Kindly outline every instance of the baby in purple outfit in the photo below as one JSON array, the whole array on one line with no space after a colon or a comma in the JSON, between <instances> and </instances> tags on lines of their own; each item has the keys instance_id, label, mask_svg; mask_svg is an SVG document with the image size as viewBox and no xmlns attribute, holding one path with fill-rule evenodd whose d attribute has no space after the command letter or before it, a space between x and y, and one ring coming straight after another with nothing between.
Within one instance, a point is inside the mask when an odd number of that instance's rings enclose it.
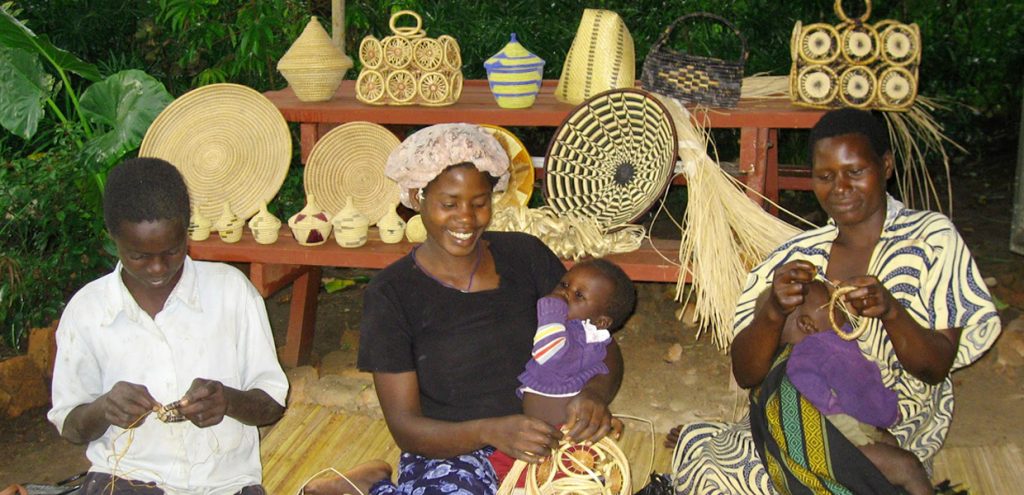
<instances>
[{"instance_id":1,"label":"baby in purple outfit","mask_svg":"<svg viewBox=\"0 0 1024 495\"><path fill-rule=\"evenodd\" d=\"M537 302L538 328L535 335L532 355L519 378L521 385L517 392L522 396L524 413L557 426L566 423L566 406L592 377L609 372L604 363L606 347L611 342L611 334L620 329L632 312L636 299L635 287L627 275L616 265L603 259L592 259L578 263L566 272L552 293Z\"/></svg>"},{"instance_id":2,"label":"baby in purple outfit","mask_svg":"<svg viewBox=\"0 0 1024 495\"><path fill-rule=\"evenodd\" d=\"M822 281L814 281L805 285L804 303L788 316L782 334L782 342L793 346L786 368L786 375L795 388L817 409L895 485L905 487L909 483L928 479L925 471L912 453L899 447L896 438L886 430L900 419L897 394L884 386L878 366L864 357L856 340L846 341L833 331L829 315L830 290ZM837 310L836 321L846 333L851 332L851 324Z\"/></svg>"}]
</instances>

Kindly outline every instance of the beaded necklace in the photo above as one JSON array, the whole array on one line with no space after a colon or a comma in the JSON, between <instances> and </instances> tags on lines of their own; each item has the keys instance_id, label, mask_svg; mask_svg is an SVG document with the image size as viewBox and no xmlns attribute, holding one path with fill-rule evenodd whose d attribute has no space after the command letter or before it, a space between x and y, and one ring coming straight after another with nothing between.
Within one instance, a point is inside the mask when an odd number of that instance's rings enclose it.
<instances>
[{"instance_id":1,"label":"beaded necklace","mask_svg":"<svg viewBox=\"0 0 1024 495\"><path fill-rule=\"evenodd\" d=\"M478 244L477 247L477 256L469 276L469 280L466 288L462 289L451 285L430 273L419 261L417 256L417 252L420 246L416 246L413 250L413 259L415 264L422 272L435 281L444 286L451 289L457 290L463 293L469 293L472 287L475 275L481 263L483 255L483 247Z\"/></svg>"}]
</instances>

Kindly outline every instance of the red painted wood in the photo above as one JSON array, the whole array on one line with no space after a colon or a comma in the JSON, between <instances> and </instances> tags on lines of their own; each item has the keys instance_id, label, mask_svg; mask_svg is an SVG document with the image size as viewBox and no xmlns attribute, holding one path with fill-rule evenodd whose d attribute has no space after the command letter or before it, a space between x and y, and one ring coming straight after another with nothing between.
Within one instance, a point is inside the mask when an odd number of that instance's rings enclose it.
<instances>
[{"instance_id":1,"label":"red painted wood","mask_svg":"<svg viewBox=\"0 0 1024 495\"><path fill-rule=\"evenodd\" d=\"M301 246L296 242L287 228L282 228L277 242L270 245L262 245L255 242L247 230L239 242L228 244L213 236L204 241L189 241L189 253L194 259L233 262L243 262L273 265L291 264L296 265L382 269L406 254L416 245L405 241L395 244L386 244L380 241L375 228L371 228L367 244L359 248L341 248L331 238L327 243L313 247ZM608 259L620 265L633 280L649 282L676 282L679 274L678 261L679 240L656 239L652 242L648 240L636 252L608 255ZM566 260L565 264L570 267L573 262Z\"/></svg>"},{"instance_id":2,"label":"red painted wood","mask_svg":"<svg viewBox=\"0 0 1024 495\"><path fill-rule=\"evenodd\" d=\"M316 312L321 276L321 270L320 266L310 267L300 276L295 280L291 297L289 319L286 337L286 344L280 353L280 359L283 366L292 367L308 364L315 331Z\"/></svg>"}]
</instances>

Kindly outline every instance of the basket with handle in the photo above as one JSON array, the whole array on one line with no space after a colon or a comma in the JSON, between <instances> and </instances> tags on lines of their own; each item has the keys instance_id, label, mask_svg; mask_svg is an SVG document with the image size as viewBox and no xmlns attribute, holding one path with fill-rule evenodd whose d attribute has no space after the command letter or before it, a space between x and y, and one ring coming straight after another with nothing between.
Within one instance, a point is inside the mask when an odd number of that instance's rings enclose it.
<instances>
[{"instance_id":1,"label":"basket with handle","mask_svg":"<svg viewBox=\"0 0 1024 495\"><path fill-rule=\"evenodd\" d=\"M847 107L893 111L907 110L916 100L921 49L920 31L916 24L905 24L892 20L884 20L872 25L867 22L871 12L871 0L865 0L865 12L858 17L850 18L842 7L841 0L835 0L834 10L841 22L837 25L818 23L804 25L798 21L795 25L791 40L792 65L789 78L791 100L798 105L825 109Z\"/></svg>"},{"instance_id":2,"label":"basket with handle","mask_svg":"<svg viewBox=\"0 0 1024 495\"><path fill-rule=\"evenodd\" d=\"M405 105L444 106L454 104L461 95L463 81L461 51L456 40L445 34L435 39L426 36L420 15L410 10L403 10L392 14L389 25L393 34L380 40L372 36L365 37L360 44L359 53L362 69L356 81L356 97L361 102L373 105ZM416 22L414 26L398 26L396 21L403 16L411 17Z\"/></svg>"},{"instance_id":3,"label":"basket with handle","mask_svg":"<svg viewBox=\"0 0 1024 495\"><path fill-rule=\"evenodd\" d=\"M736 106L740 97L744 68L748 53L745 36L731 23L721 16L704 12L699 12L682 16L675 20L654 43L649 53L644 61L641 80L645 89L679 99L689 103L731 108ZM691 19L710 19L725 25L734 32L741 42L741 54L737 60L727 60L690 54L674 50L666 45L677 26Z\"/></svg>"}]
</instances>

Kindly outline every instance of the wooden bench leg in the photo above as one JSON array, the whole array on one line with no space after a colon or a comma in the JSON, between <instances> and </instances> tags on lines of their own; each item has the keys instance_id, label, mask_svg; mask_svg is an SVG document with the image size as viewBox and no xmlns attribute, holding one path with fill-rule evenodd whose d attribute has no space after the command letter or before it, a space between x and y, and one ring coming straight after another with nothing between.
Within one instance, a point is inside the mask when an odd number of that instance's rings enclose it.
<instances>
[{"instance_id":1,"label":"wooden bench leg","mask_svg":"<svg viewBox=\"0 0 1024 495\"><path fill-rule=\"evenodd\" d=\"M742 127L740 141L740 171L746 174L746 183L749 188L748 197L758 205L764 205L764 196L770 198L774 194L777 199L777 160L774 169L770 171L769 149L772 145L770 137L776 131L772 129L751 127ZM769 190L769 186L776 188L774 191Z\"/></svg>"},{"instance_id":2,"label":"wooden bench leg","mask_svg":"<svg viewBox=\"0 0 1024 495\"><path fill-rule=\"evenodd\" d=\"M287 367L294 367L308 364L315 330L316 313L321 276L321 267L304 267L308 269L294 281L293 285L285 347L281 353L281 364Z\"/></svg>"}]
</instances>

